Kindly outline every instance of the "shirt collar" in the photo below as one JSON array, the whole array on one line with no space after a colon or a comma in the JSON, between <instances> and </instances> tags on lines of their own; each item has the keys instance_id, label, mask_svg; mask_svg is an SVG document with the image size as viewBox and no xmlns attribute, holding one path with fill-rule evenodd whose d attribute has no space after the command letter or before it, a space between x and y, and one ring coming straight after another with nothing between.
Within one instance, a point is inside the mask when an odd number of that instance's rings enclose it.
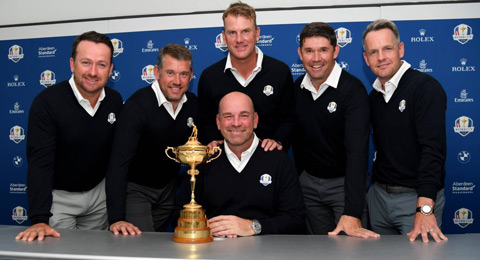
<instances>
[{"instance_id":1,"label":"shirt collar","mask_svg":"<svg viewBox=\"0 0 480 260\"><path fill-rule=\"evenodd\" d=\"M90 101L82 96L77 87L74 80L74 78L73 74L69 80L69 83L76 98L80 105L81 104L85 102L89 103L90 105ZM97 103L103 101L106 95L105 93L105 89L103 87L102 90L98 100Z\"/></svg>"},{"instance_id":2,"label":"shirt collar","mask_svg":"<svg viewBox=\"0 0 480 260\"><path fill-rule=\"evenodd\" d=\"M385 83L385 85L390 84L393 88L394 91L398 86L400 80L403 75L411 66L407 61L403 60L402 59L402 64L401 66L392 78ZM385 92L386 91L382 90L382 85L377 76L377 78L373 84L373 88L377 91L382 93L385 94Z\"/></svg>"},{"instance_id":3,"label":"shirt collar","mask_svg":"<svg viewBox=\"0 0 480 260\"><path fill-rule=\"evenodd\" d=\"M328 87L332 87L336 89L338 86L339 79L341 75L342 71L341 67L340 67L336 61L335 60L335 64L330 74L325 82L320 86L318 90L315 88L308 73L306 74L301 83L300 86L302 89L306 89L312 92L312 97L316 100Z\"/></svg>"},{"instance_id":4,"label":"shirt collar","mask_svg":"<svg viewBox=\"0 0 480 260\"><path fill-rule=\"evenodd\" d=\"M262 68L261 67L263 60L264 55L262 51L256 46L255 45L255 50L257 54L257 58L256 67L254 68L254 72ZM231 58L230 53L228 53L227 58L226 64L224 69L224 73L227 69L235 69L232 64L231 62Z\"/></svg>"},{"instance_id":5,"label":"shirt collar","mask_svg":"<svg viewBox=\"0 0 480 260\"><path fill-rule=\"evenodd\" d=\"M158 104L159 107L166 103L171 104L166 98L160 88L159 84L157 80L155 80L152 84L151 86L156 96ZM183 93L182 98L179 103L179 106L184 103L188 100L185 94L184 95Z\"/></svg>"},{"instance_id":6,"label":"shirt collar","mask_svg":"<svg viewBox=\"0 0 480 260\"><path fill-rule=\"evenodd\" d=\"M253 133L254 135L254 139L250 147L241 154L241 160L238 161L242 161L248 155L252 155L259 143L259 140L255 133ZM232 156L238 159L238 158L229 147L225 140L224 142L225 146L224 144L225 152L226 154L229 159L233 157ZM248 158L250 158L249 156Z\"/></svg>"}]
</instances>

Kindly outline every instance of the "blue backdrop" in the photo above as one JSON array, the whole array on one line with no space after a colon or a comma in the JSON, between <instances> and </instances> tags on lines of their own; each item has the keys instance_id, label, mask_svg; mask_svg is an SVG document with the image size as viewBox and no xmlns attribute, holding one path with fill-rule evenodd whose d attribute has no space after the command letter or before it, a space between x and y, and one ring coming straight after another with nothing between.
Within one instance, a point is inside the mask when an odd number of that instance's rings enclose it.
<instances>
[{"instance_id":1,"label":"blue backdrop","mask_svg":"<svg viewBox=\"0 0 480 260\"><path fill-rule=\"evenodd\" d=\"M474 124L479 118L480 109L478 103L480 72L475 71L480 59L480 48L472 30L480 28L480 19L453 19L449 20L404 21L396 22L400 30L402 40L405 44L405 59L416 69L430 74L439 80L446 92L448 99L446 120L447 138L447 152L445 192L446 200L443 222L444 233L465 233L480 232L480 227L474 220L473 213L480 212L480 195L475 188L480 179L479 172L480 139L474 130ZM55 37L34 39L0 41L0 59L1 111L0 131L5 135L0 140L0 167L1 171L0 186L0 224L17 225L28 225L28 211L26 177L27 167L25 145L28 114L32 100L42 90L71 76L69 65L72 44L75 37ZM136 90L150 84L154 78L152 66L156 64L158 49L169 43L182 44L192 51L194 58L194 78L189 89L196 94L198 79L203 69L224 57L227 53L220 35L222 28L210 28L121 33L109 34L115 47L114 62L114 71L108 85L119 91L125 100ZM295 79L306 72L297 54L299 32L304 24L261 26L260 39L257 44L265 54L278 58L288 64ZM337 61L343 68L362 80L369 93L372 89L371 84L375 78L364 62L362 54L362 34L368 22L331 23L336 30L341 48ZM369 156L373 160L373 145Z\"/></svg>"}]
</instances>

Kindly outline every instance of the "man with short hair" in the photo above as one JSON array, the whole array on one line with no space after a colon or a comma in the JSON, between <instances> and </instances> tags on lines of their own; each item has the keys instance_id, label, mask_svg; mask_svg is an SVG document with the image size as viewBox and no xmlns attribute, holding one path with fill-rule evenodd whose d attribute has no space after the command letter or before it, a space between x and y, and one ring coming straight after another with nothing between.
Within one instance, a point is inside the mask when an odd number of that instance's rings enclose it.
<instances>
[{"instance_id":1,"label":"man with short hair","mask_svg":"<svg viewBox=\"0 0 480 260\"><path fill-rule=\"evenodd\" d=\"M280 61L264 54L256 45L260 35L260 28L257 26L255 8L239 1L231 4L224 12L223 17L224 27L222 34L224 41L228 47L229 52L227 57L212 65L203 71L198 84L198 93L202 124L199 127L200 140L205 143L222 139L220 132L216 129L215 120L220 99L225 95L233 91L237 91L245 93L253 100L260 119L256 133L262 141L261 145L265 150L282 149L288 142L293 124L292 112L293 80L290 70L287 65Z\"/></svg>"},{"instance_id":2,"label":"man with short hair","mask_svg":"<svg viewBox=\"0 0 480 260\"><path fill-rule=\"evenodd\" d=\"M366 213L364 215L368 160L369 120L369 108L367 92L360 80L340 68L336 61L340 48L337 44L335 31L330 25L320 22L315 22L305 25L300 34L300 46L298 50L298 54L303 63L307 73L296 80L295 85L296 126L293 147L293 151L297 168L301 171L300 180L307 210L307 224L312 234L325 234L336 235L343 230L347 235L365 238L370 237L378 237L379 235L362 227L362 216L366 222Z\"/></svg>"},{"instance_id":3,"label":"man with short hair","mask_svg":"<svg viewBox=\"0 0 480 260\"><path fill-rule=\"evenodd\" d=\"M180 169L180 165L165 156L164 149L168 146L178 146L183 145L191 134L191 128L187 125L188 120L197 119L197 98L193 93L187 92L193 73L193 58L191 52L182 45L174 44L168 44L159 51L157 64L154 68L156 80L149 86L142 88L133 94L125 103L122 115L115 133L114 143L106 180L107 186L107 204L110 229L114 234L132 235L139 234L143 231L165 231L167 222L174 208L175 179Z\"/></svg>"},{"instance_id":4,"label":"man with short hair","mask_svg":"<svg viewBox=\"0 0 480 260\"><path fill-rule=\"evenodd\" d=\"M404 54L404 44L400 40L398 29L393 22L382 19L371 23L363 33L364 60L377 77L369 97L374 141L377 149L376 156L372 169L373 175L373 183L367 195L367 201L372 229L381 234L407 234L411 242L421 235L423 242L428 242L428 233L437 242L448 239L440 230L444 205L444 193L446 142L445 123L446 95L440 83L429 75L410 68L410 64L402 59Z\"/></svg>"},{"instance_id":5,"label":"man with short hair","mask_svg":"<svg viewBox=\"0 0 480 260\"><path fill-rule=\"evenodd\" d=\"M227 237L248 236L262 234L288 234L304 232L304 224L305 210L300 187L295 169L287 153L278 150L266 151L262 148L254 131L258 125L259 117L255 111L252 100L245 94L238 92L231 92L223 97L220 102L216 122L218 128L224 137L223 152L218 158L210 163L200 166L195 191L195 199L206 211L213 237ZM185 191L180 194L185 196L182 201L187 202L189 193Z\"/></svg>"},{"instance_id":6,"label":"man with short hair","mask_svg":"<svg viewBox=\"0 0 480 260\"><path fill-rule=\"evenodd\" d=\"M116 120L122 108L122 97L118 92L105 86L112 71L113 45L106 35L91 31L78 36L74 41L70 61L70 69L73 74L69 81L63 81L44 90L36 96L32 104L29 116L27 145L28 173L27 177L29 208L29 215L32 225L15 238L32 242L36 237L40 242L46 236L61 237L54 228L83 229L104 229L108 228L104 178L106 174Z\"/></svg>"}]
</instances>

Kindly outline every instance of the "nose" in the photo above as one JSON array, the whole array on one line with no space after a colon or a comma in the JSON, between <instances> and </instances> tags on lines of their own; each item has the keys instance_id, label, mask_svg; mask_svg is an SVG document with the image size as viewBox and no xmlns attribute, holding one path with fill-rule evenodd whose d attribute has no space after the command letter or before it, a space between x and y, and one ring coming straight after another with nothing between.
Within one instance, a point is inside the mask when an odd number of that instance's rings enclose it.
<instances>
[{"instance_id":1,"label":"nose","mask_svg":"<svg viewBox=\"0 0 480 260\"><path fill-rule=\"evenodd\" d=\"M182 84L181 83L180 74L178 74L178 73L174 75L173 78L173 84L178 85Z\"/></svg>"},{"instance_id":2,"label":"nose","mask_svg":"<svg viewBox=\"0 0 480 260\"><path fill-rule=\"evenodd\" d=\"M313 57L314 61L316 61L320 60L320 53L318 51L314 51L314 53Z\"/></svg>"},{"instance_id":3,"label":"nose","mask_svg":"<svg viewBox=\"0 0 480 260\"><path fill-rule=\"evenodd\" d=\"M234 116L234 119L232 123L232 126L237 127L241 125L240 117L238 116Z\"/></svg>"},{"instance_id":4,"label":"nose","mask_svg":"<svg viewBox=\"0 0 480 260\"><path fill-rule=\"evenodd\" d=\"M98 72L97 69L98 68L94 65L91 65L93 66L90 66L88 73L92 76L96 76Z\"/></svg>"},{"instance_id":5,"label":"nose","mask_svg":"<svg viewBox=\"0 0 480 260\"><path fill-rule=\"evenodd\" d=\"M377 58L379 60L383 60L385 58L385 54L383 53L384 52L380 50L378 53Z\"/></svg>"}]
</instances>

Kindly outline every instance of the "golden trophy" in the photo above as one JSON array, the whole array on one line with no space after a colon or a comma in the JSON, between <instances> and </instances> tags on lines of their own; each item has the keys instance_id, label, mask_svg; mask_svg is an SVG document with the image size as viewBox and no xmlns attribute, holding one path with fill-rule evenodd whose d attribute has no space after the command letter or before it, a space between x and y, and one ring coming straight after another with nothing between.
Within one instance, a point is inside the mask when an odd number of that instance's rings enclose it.
<instances>
[{"instance_id":1,"label":"golden trophy","mask_svg":"<svg viewBox=\"0 0 480 260\"><path fill-rule=\"evenodd\" d=\"M181 210L177 226L174 234L173 241L183 243L198 243L211 242L213 240L207 220L205 212L200 205L196 203L194 193L196 181L195 177L199 172L196 168L197 165L210 162L218 158L221 153L221 149L218 147L211 148L200 143L197 139L197 128L194 124L190 117L187 125L193 126L193 131L186 144L176 147L167 147L165 151L167 157L177 162L190 166L190 169L186 172L191 176L190 180L191 192L191 202L183 206L183 210ZM175 155L175 157L171 157L168 152L170 149ZM212 158L209 158L217 152L218 150L218 155Z\"/></svg>"}]
</instances>

